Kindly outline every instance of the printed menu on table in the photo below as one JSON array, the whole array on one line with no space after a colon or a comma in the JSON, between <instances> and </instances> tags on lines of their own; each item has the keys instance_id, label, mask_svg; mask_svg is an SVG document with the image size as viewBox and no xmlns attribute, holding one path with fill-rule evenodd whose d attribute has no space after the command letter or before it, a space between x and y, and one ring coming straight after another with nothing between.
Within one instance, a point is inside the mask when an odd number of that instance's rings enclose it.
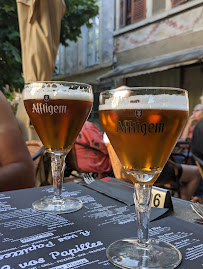
<instances>
[{"instance_id":1,"label":"printed menu on table","mask_svg":"<svg viewBox=\"0 0 203 269\"><path fill-rule=\"evenodd\" d=\"M57 215L37 212L32 209L32 202L42 197L52 194L52 186L0 193L0 269L16 269L20 268L33 269L40 269L44 268L51 269L86 268L90 269L115 268L106 257L105 252L110 243L121 238L136 237L136 216L134 206L130 206L81 185L73 183L65 183L63 189L63 195L80 198L83 202L84 206L79 211L68 214ZM177 247L181 252L183 256L183 260L181 264L178 268L203 268L203 226L186 222L171 216L150 222L150 237L171 243Z\"/></svg>"}]
</instances>

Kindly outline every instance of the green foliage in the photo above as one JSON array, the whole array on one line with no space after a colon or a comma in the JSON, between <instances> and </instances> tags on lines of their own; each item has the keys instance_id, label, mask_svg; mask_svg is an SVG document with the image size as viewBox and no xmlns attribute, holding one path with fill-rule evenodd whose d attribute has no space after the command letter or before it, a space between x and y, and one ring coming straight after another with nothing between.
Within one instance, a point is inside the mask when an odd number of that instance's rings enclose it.
<instances>
[{"instance_id":1,"label":"green foliage","mask_svg":"<svg viewBox=\"0 0 203 269\"><path fill-rule=\"evenodd\" d=\"M63 45L68 46L68 41L74 41L76 42L78 37L80 37L81 31L81 27L85 24L89 27L91 27L91 22L90 24L89 20L94 17L98 14L99 8L97 4L98 0L65 0L66 6L66 12L62 20L60 41Z\"/></svg>"},{"instance_id":2,"label":"green foliage","mask_svg":"<svg viewBox=\"0 0 203 269\"><path fill-rule=\"evenodd\" d=\"M4 94L6 98L7 99L12 101L14 98L14 94L10 91L4 91Z\"/></svg>"},{"instance_id":3,"label":"green foliage","mask_svg":"<svg viewBox=\"0 0 203 269\"><path fill-rule=\"evenodd\" d=\"M18 24L17 5L15 0L1 0L0 11L0 77L0 90L3 90L3 87L7 84L12 88L22 88L24 82L22 76L22 69L21 50L19 28ZM77 39L81 33L80 27L85 24L89 27L91 26L88 19L92 18L98 14L97 0L65 0L66 6L66 12L62 20L61 29L60 41L63 45L68 46L68 41L77 41Z\"/></svg>"},{"instance_id":4,"label":"green foliage","mask_svg":"<svg viewBox=\"0 0 203 269\"><path fill-rule=\"evenodd\" d=\"M21 75L22 71L21 58L21 52L20 39L18 23L17 10L16 2L12 0L1 0L0 11L0 42L1 46L0 47L0 89L7 84L12 88L15 87L15 88L22 87L23 83L23 80Z\"/></svg>"}]
</instances>

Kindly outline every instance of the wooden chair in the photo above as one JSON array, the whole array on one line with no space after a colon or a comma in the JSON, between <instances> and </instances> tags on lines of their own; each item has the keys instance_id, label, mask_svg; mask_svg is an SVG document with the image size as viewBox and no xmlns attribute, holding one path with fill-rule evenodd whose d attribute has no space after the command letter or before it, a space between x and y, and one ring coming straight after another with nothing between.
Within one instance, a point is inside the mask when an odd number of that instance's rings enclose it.
<instances>
[{"instance_id":1,"label":"wooden chair","mask_svg":"<svg viewBox=\"0 0 203 269\"><path fill-rule=\"evenodd\" d=\"M172 161L177 162L177 159L180 159L180 162L184 164L189 164L191 155L190 146L190 141L179 140L176 145L170 157Z\"/></svg>"},{"instance_id":2,"label":"wooden chair","mask_svg":"<svg viewBox=\"0 0 203 269\"><path fill-rule=\"evenodd\" d=\"M47 178L51 178L51 176L48 176L48 172L46 170L45 172L46 168L45 166L50 166L50 163L49 161L48 164L45 164L45 162L44 158L48 159L48 156L45 156L45 150L41 141L33 140L29 140L31 141L26 141L26 144L31 156L34 163L35 171L35 175L36 181L35 186L38 187L40 186L52 184L51 180ZM50 167L48 168L50 171Z\"/></svg>"},{"instance_id":3,"label":"wooden chair","mask_svg":"<svg viewBox=\"0 0 203 269\"><path fill-rule=\"evenodd\" d=\"M44 148L42 142L40 141L33 140L29 141L26 141L26 144L32 158L34 162L35 167L37 167L39 163L40 159L40 158L44 152Z\"/></svg>"}]
</instances>

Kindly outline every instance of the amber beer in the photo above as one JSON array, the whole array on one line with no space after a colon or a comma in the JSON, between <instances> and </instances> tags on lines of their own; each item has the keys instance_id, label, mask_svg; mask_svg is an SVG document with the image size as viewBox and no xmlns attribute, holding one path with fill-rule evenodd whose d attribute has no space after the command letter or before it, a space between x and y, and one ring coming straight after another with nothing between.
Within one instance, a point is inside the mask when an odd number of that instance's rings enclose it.
<instances>
[{"instance_id":1,"label":"amber beer","mask_svg":"<svg viewBox=\"0 0 203 269\"><path fill-rule=\"evenodd\" d=\"M188 112L186 110L166 109L138 109L134 108L126 109L113 108L109 109L104 109L100 105L100 120L104 130L107 134L117 154L127 173L134 174L151 174L156 176L149 182L155 181L163 168L170 154L173 149L178 138L187 119ZM132 181L137 182L135 178L131 176Z\"/></svg>"},{"instance_id":2,"label":"amber beer","mask_svg":"<svg viewBox=\"0 0 203 269\"><path fill-rule=\"evenodd\" d=\"M52 151L64 151L68 152L71 148L81 129L86 119L90 112L92 105L92 101L88 94L78 93L75 98L72 96L60 99L60 96L56 99L45 93L44 95L44 99L29 99L29 97L24 100L25 107L32 123L35 128L37 133L43 144L46 149Z\"/></svg>"}]
</instances>

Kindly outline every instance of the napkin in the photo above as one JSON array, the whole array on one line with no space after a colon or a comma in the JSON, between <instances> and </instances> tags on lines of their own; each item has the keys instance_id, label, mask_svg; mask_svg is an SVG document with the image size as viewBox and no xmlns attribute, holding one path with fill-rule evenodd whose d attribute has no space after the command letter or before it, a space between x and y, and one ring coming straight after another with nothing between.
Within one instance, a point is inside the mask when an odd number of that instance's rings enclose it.
<instances>
[{"instance_id":1,"label":"napkin","mask_svg":"<svg viewBox=\"0 0 203 269\"><path fill-rule=\"evenodd\" d=\"M117 200L126 204L129 206L133 205L134 203L133 194L134 190L134 186L130 184L123 181L121 181L115 178L106 177L106 178L100 180L96 180L91 183L87 185L88 187L106 195Z\"/></svg>"},{"instance_id":2,"label":"napkin","mask_svg":"<svg viewBox=\"0 0 203 269\"><path fill-rule=\"evenodd\" d=\"M129 206L135 205L134 204L133 194L134 192L134 186L126 182L118 180L119 179L108 177L107 177L100 180L96 180L85 186L87 187L115 199ZM154 220L165 214L169 209L167 208L157 208L151 207L151 212L150 221Z\"/></svg>"},{"instance_id":3,"label":"napkin","mask_svg":"<svg viewBox=\"0 0 203 269\"><path fill-rule=\"evenodd\" d=\"M194 219L195 222L201 224L203 224L203 219Z\"/></svg>"}]
</instances>

